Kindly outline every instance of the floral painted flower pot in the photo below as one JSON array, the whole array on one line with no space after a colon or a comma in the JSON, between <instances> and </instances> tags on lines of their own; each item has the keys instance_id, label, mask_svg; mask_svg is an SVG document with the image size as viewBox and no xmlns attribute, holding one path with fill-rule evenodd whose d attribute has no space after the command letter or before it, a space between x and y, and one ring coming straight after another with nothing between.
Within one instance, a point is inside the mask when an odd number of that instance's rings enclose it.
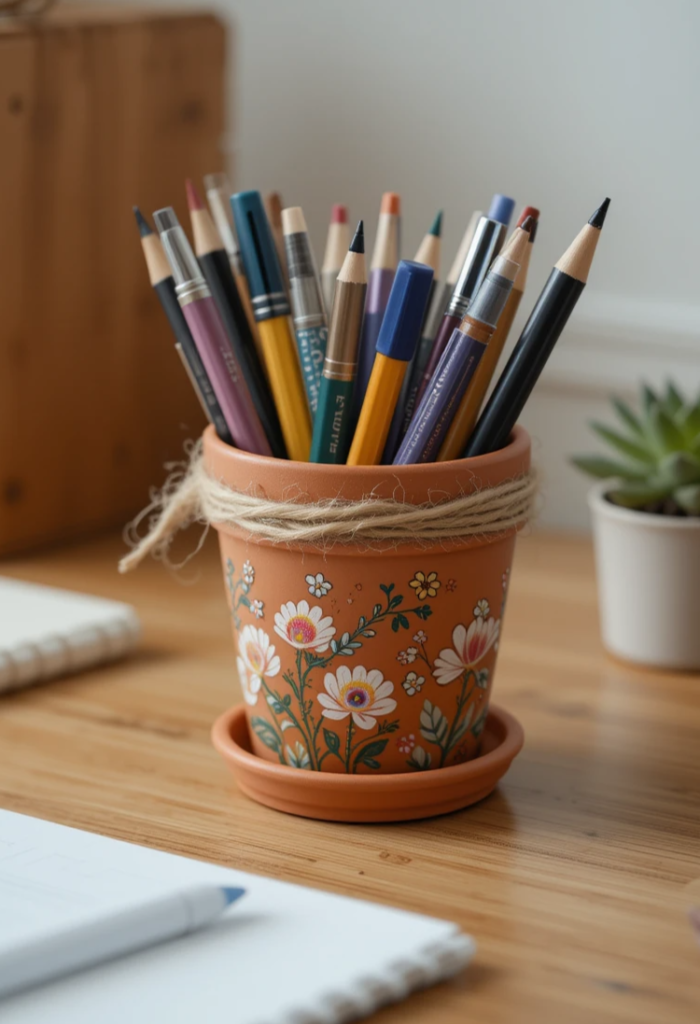
<instances>
[{"instance_id":1,"label":"floral painted flower pot","mask_svg":"<svg viewBox=\"0 0 700 1024\"><path fill-rule=\"evenodd\" d=\"M428 545L418 541L376 551L347 541L324 551L307 544L284 545L250 539L242 528L220 527L218 532L237 655L238 671L255 755L294 768L346 774L404 773L455 765L477 756L492 688L516 530ZM210 427L203 436L206 471L236 491L256 493L276 502L293 496L306 503L337 497L358 502L363 496L396 497L413 505L453 497L517 478L529 470L530 446L528 434L518 427L504 450L469 460L403 467L344 467L283 462L243 453L221 442Z\"/></svg>"}]
</instances>

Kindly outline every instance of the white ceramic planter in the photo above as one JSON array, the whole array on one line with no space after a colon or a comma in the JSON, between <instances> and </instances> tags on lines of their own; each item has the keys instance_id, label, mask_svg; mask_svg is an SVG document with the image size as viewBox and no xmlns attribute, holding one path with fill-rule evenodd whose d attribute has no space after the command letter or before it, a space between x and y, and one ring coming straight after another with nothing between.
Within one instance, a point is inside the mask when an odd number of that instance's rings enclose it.
<instances>
[{"instance_id":1,"label":"white ceramic planter","mask_svg":"<svg viewBox=\"0 0 700 1024\"><path fill-rule=\"evenodd\" d=\"M700 517L670 517L625 509L608 502L604 496L611 483L604 481L589 491L589 506L592 512L602 636L606 648L613 654L627 660L651 666L673 669L700 669Z\"/></svg>"}]
</instances>

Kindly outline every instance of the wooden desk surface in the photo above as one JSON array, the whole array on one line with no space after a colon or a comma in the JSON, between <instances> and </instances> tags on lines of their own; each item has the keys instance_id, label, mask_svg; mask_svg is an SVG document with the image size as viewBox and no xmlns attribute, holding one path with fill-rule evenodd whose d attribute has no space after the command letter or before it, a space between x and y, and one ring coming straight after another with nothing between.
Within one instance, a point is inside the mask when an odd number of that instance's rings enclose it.
<instances>
[{"instance_id":1,"label":"wooden desk surface","mask_svg":"<svg viewBox=\"0 0 700 1024\"><path fill-rule=\"evenodd\" d=\"M616 1022L671 1024L700 1020L700 956L685 915L688 883L700 877L700 677L633 670L604 656L598 638L591 549L584 540L536 536L519 541L495 688L496 700L518 715L527 732L524 750L495 794L473 809L421 823L385 826L333 825L286 817L243 798L209 743L209 728L216 714L239 698L217 551L213 543L183 572L185 586L153 562L124 579L115 573L120 540L108 539L1 565L5 574L131 601L142 616L146 634L139 655L125 663L2 699L0 706L0 806L182 854L456 920L480 944L475 962L460 978L376 1015L376 1024L464 1024Z\"/></svg>"}]
</instances>

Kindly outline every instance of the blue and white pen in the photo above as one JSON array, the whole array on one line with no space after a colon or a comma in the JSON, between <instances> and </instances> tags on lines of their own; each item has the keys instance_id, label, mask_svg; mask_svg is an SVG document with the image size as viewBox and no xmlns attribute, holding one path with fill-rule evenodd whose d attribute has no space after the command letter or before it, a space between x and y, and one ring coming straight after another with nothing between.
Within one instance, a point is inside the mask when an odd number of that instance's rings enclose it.
<instances>
[{"instance_id":1,"label":"blue and white pen","mask_svg":"<svg viewBox=\"0 0 700 1024\"><path fill-rule=\"evenodd\" d=\"M304 382L312 418L317 409L320 384L328 336L327 320L318 276L302 207L291 207L283 210L281 215L294 326Z\"/></svg>"},{"instance_id":2,"label":"blue and white pen","mask_svg":"<svg viewBox=\"0 0 700 1024\"><path fill-rule=\"evenodd\" d=\"M93 921L53 932L50 936L23 943L0 955L0 998L15 992L58 977L186 934L202 928L216 920L228 906L244 894L244 889L209 885L192 888L143 903L135 907L97 917Z\"/></svg>"}]
</instances>

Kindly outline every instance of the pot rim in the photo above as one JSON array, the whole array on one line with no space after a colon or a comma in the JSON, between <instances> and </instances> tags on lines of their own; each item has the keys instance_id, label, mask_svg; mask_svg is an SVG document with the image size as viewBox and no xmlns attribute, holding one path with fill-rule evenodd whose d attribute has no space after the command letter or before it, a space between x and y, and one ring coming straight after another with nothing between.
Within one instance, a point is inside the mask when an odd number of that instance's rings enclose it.
<instances>
[{"instance_id":1,"label":"pot rim","mask_svg":"<svg viewBox=\"0 0 700 1024\"><path fill-rule=\"evenodd\" d=\"M315 478L327 480L329 476L337 476L340 481L349 475L376 478L377 484L387 478L387 472L394 471L407 481L421 482L438 468L442 471L468 470L478 475L479 470L516 459L526 458L530 445L530 436L523 426L516 424L507 445L493 452L478 456L447 461L395 466L379 465L348 466L344 464L332 464L303 462L258 455L241 450L221 440L211 425L207 426L204 432L205 448L212 449L227 459L235 459L239 464L254 467L268 467L272 469L282 463L285 468L296 467Z\"/></svg>"},{"instance_id":2,"label":"pot rim","mask_svg":"<svg viewBox=\"0 0 700 1024\"><path fill-rule=\"evenodd\" d=\"M700 531L700 516L668 516L661 514L629 509L606 500L607 492L613 487L613 479L609 478L598 482L591 487L588 493L587 499L590 510L593 514L637 527L646 527L658 529Z\"/></svg>"}]
</instances>

